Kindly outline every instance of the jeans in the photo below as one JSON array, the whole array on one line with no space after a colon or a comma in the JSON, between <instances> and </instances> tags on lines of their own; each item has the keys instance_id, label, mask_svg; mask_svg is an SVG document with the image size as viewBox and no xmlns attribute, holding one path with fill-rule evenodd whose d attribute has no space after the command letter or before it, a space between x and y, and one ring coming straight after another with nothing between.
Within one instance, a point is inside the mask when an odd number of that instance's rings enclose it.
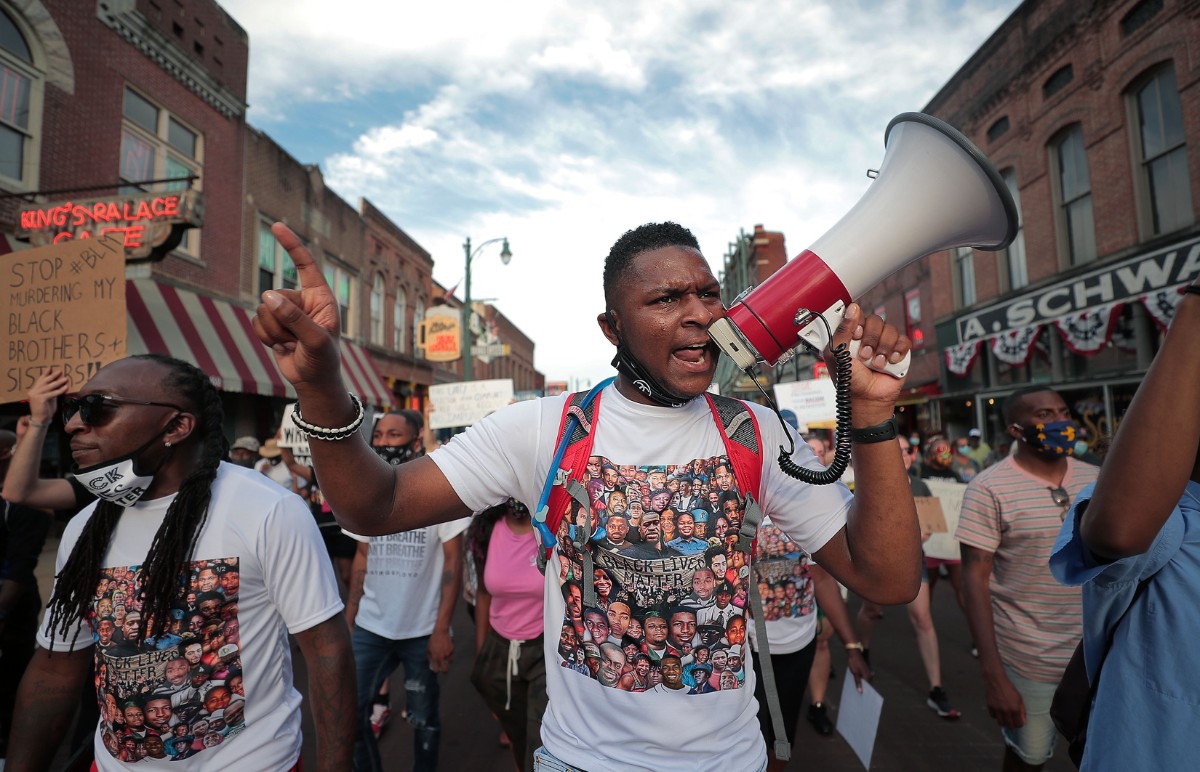
<instances>
[{"instance_id":1,"label":"jeans","mask_svg":"<svg viewBox=\"0 0 1200 772\"><path fill-rule=\"evenodd\" d=\"M1048 761L1053 755L1058 733L1050 716L1050 706L1058 683L1033 681L1020 676L1005 665L1005 673L1023 699L1026 715L1026 724L1018 729L1002 728L1002 735L1005 742L1024 763L1034 766L1041 765Z\"/></svg>"},{"instance_id":2,"label":"jeans","mask_svg":"<svg viewBox=\"0 0 1200 772\"><path fill-rule=\"evenodd\" d=\"M429 664L427 650L429 636L402 640L392 640L375 634L355 625L352 636L353 653L356 661L358 700L358 722L355 740L354 772L379 772L382 768L378 745L370 724L373 701L380 687L398 665L403 665L405 678L406 719L414 728L414 771L431 772L437 768L440 735L439 682Z\"/></svg>"}]
</instances>

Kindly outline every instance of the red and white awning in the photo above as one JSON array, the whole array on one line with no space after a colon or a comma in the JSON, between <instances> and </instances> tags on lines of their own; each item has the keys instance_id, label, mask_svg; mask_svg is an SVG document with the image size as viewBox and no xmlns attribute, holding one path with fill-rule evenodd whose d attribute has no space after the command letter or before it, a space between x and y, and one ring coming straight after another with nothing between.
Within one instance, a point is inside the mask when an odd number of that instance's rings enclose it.
<instances>
[{"instance_id":1,"label":"red and white awning","mask_svg":"<svg viewBox=\"0 0 1200 772\"><path fill-rule=\"evenodd\" d=\"M151 280L127 280L126 299L128 314L128 354L161 353L191 362L208 375L220 390L295 399L295 392L279 371L272 353L257 339L251 324L252 312L243 307ZM341 346L344 374L349 388L362 397L364 403L378 407L393 405L393 399L368 352L352 342L343 340Z\"/></svg>"}]
</instances>

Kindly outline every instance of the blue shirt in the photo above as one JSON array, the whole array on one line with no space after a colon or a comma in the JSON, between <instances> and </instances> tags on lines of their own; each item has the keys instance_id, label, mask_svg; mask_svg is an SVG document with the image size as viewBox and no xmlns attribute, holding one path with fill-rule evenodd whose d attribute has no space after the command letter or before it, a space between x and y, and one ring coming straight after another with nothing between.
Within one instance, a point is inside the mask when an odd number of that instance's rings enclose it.
<instances>
[{"instance_id":1,"label":"blue shirt","mask_svg":"<svg viewBox=\"0 0 1200 772\"><path fill-rule=\"evenodd\" d=\"M1181 499L1146 552L1110 563L1099 563L1080 539L1078 523L1082 505L1092 497L1094 484L1082 490L1061 530L1050 560L1051 573L1065 585L1082 585L1085 663L1092 678L1113 624L1121 620L1103 668L1088 728L1082 770L1196 769L1197 739L1200 735L1200 660L1195 643L1200 640L1200 484L1189 482ZM1153 577L1126 617L1121 619L1142 579Z\"/></svg>"}]
</instances>

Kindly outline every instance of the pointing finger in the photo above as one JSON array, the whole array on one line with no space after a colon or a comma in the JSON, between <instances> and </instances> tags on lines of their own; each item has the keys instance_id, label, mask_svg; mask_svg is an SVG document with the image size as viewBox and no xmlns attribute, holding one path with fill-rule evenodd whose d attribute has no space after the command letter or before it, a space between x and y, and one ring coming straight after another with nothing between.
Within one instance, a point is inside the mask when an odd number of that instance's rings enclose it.
<instances>
[{"instance_id":1,"label":"pointing finger","mask_svg":"<svg viewBox=\"0 0 1200 772\"><path fill-rule=\"evenodd\" d=\"M309 288L328 287L325 277L310 252L297 235L287 226L277 221L271 227L272 233L281 246L287 251L295 266L302 288Z\"/></svg>"}]
</instances>

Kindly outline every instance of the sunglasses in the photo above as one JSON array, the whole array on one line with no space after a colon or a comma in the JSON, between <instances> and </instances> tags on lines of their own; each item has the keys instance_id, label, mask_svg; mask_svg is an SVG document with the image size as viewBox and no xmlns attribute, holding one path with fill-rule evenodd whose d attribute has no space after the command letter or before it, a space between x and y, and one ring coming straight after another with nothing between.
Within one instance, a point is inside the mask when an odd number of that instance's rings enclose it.
<instances>
[{"instance_id":1,"label":"sunglasses","mask_svg":"<svg viewBox=\"0 0 1200 772\"><path fill-rule=\"evenodd\" d=\"M136 405L169 407L182 412L184 409L175 404L114 397L97 393L93 393L80 397L67 397L63 399L63 421L65 426L78 413L81 421L84 425L91 426L100 425L106 421L110 413L119 405Z\"/></svg>"},{"instance_id":2,"label":"sunglasses","mask_svg":"<svg viewBox=\"0 0 1200 772\"><path fill-rule=\"evenodd\" d=\"M1061 507L1067 507L1070 503L1070 495L1063 487L1059 486L1058 487L1048 488L1048 489L1055 504Z\"/></svg>"}]
</instances>

